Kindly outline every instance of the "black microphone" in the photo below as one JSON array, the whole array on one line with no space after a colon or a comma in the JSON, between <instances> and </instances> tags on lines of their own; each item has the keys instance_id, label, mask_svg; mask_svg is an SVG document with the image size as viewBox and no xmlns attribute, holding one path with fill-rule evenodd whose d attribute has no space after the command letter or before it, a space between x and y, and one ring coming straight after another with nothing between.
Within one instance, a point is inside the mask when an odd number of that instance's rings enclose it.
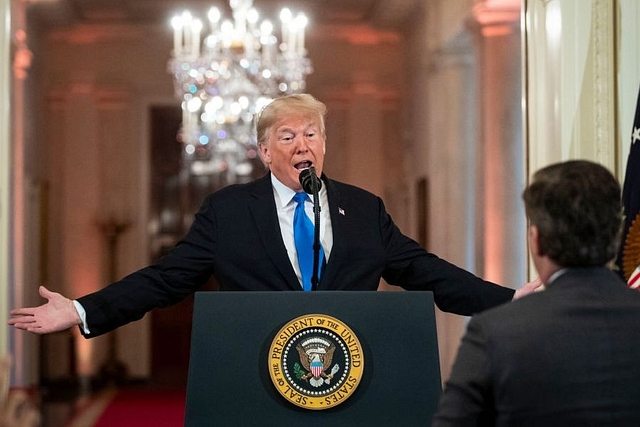
<instances>
[{"instance_id":1,"label":"black microphone","mask_svg":"<svg viewBox=\"0 0 640 427\"><path fill-rule=\"evenodd\" d=\"M318 177L316 173L315 168L312 166L308 168L301 171L299 175L299 181L302 186L304 191L309 194L313 194L318 192L321 188L322 182Z\"/></svg>"}]
</instances>

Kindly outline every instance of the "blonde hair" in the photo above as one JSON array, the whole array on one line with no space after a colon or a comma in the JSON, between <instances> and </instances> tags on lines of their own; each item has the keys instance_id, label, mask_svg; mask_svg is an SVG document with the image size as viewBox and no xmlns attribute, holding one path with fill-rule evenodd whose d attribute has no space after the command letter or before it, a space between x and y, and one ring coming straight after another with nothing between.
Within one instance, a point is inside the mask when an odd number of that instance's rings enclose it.
<instances>
[{"instance_id":1,"label":"blonde hair","mask_svg":"<svg viewBox=\"0 0 640 427\"><path fill-rule=\"evenodd\" d=\"M267 140L269 130L281 116L290 114L316 116L318 117L320 125L320 132L322 137L326 138L324 117L327 111L326 105L309 94L294 94L277 98L265 106L257 118L256 125L256 133L258 144L262 144Z\"/></svg>"}]
</instances>

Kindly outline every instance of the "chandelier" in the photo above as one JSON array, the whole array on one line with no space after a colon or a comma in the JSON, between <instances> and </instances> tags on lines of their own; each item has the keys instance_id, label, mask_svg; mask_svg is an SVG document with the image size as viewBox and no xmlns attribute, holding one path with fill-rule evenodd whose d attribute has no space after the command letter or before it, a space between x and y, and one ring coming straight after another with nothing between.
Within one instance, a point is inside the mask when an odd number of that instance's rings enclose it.
<instances>
[{"instance_id":1,"label":"chandelier","mask_svg":"<svg viewBox=\"0 0 640 427\"><path fill-rule=\"evenodd\" d=\"M225 174L227 184L250 176L257 156L257 143L254 131L254 117L275 97L300 92L305 89L305 77L312 72L311 62L306 55L304 35L308 19L301 12L295 16L288 8L281 9L280 18L280 41L275 37L273 24L267 20L261 21L252 0L230 0L232 20L225 19L217 6L208 11L208 28L188 11L172 18L174 33L174 47L168 66L173 75L176 95L181 100L182 124L177 138L183 145L183 164L190 175L208 175Z\"/></svg>"}]
</instances>

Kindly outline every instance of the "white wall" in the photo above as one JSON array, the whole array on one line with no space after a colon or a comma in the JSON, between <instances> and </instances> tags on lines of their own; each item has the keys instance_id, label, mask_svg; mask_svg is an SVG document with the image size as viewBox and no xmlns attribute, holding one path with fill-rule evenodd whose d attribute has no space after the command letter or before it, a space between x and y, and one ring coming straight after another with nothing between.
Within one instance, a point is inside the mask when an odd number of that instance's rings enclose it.
<instances>
[{"instance_id":1,"label":"white wall","mask_svg":"<svg viewBox=\"0 0 640 427\"><path fill-rule=\"evenodd\" d=\"M526 39L528 53L526 67L528 94L527 100L529 167L531 173L544 166L554 162L575 158L582 158L600 162L616 173L618 124L616 118L617 91L616 70L615 22L617 15L615 8L616 2L612 0L595 0L588 2L577 0L527 0ZM627 75L626 71L618 69L621 75Z\"/></svg>"}]
</instances>

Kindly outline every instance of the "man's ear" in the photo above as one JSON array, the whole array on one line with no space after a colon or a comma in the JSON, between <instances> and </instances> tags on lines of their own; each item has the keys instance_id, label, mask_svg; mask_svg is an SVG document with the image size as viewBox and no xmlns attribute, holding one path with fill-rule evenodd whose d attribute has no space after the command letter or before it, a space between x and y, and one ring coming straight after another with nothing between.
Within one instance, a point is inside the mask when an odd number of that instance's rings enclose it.
<instances>
[{"instance_id":1,"label":"man's ear","mask_svg":"<svg viewBox=\"0 0 640 427\"><path fill-rule=\"evenodd\" d=\"M266 144L261 143L259 144L258 145L258 149L260 157L262 161L265 165L269 165L271 162L271 158L270 154L269 149L266 145Z\"/></svg>"},{"instance_id":2,"label":"man's ear","mask_svg":"<svg viewBox=\"0 0 640 427\"><path fill-rule=\"evenodd\" d=\"M544 255L540 245L539 236L539 229L534 225L529 225L529 236L530 248L533 254L537 256L542 256Z\"/></svg>"}]
</instances>

